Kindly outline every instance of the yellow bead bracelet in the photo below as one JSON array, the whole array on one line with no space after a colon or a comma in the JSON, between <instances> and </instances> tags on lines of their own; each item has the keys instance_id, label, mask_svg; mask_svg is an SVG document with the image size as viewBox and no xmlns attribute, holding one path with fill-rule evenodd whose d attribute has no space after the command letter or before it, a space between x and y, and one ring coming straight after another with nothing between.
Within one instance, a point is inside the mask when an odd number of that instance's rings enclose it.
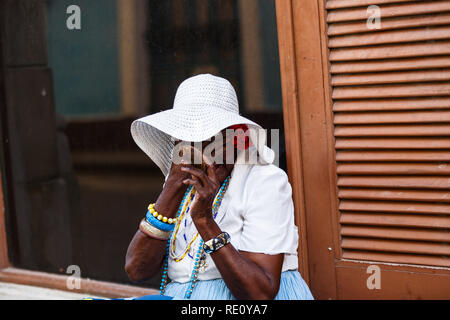
<instances>
[{"instance_id":1,"label":"yellow bead bracelet","mask_svg":"<svg viewBox=\"0 0 450 320\"><path fill-rule=\"evenodd\" d=\"M172 224L176 224L177 220L177 218L168 218L158 213L154 208L155 203L151 203L148 207L148 209L153 216L154 217L159 220L165 223Z\"/></svg>"}]
</instances>

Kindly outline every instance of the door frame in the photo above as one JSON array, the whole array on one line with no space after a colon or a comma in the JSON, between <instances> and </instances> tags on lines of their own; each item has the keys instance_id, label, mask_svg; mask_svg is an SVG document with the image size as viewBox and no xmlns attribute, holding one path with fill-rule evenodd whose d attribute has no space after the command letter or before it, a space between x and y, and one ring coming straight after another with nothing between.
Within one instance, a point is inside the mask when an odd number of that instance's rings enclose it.
<instances>
[{"instance_id":1,"label":"door frame","mask_svg":"<svg viewBox=\"0 0 450 320\"><path fill-rule=\"evenodd\" d=\"M329 145L335 145L329 127L332 122L330 110L326 107L330 101L330 87L323 76L328 68L322 62L322 56L327 54L321 39L321 32L324 23L318 19L319 13L318 1L276 0L282 88L288 171L292 186L297 225L299 223L299 263L300 271L309 285L314 296L324 299L335 299L337 295L334 262L338 246L336 230L332 227L338 222L331 212L336 212L336 189L332 187L335 183L335 169L334 154L330 153ZM307 232L310 230L321 230L321 232ZM327 170L321 170L324 166Z\"/></svg>"}]
</instances>

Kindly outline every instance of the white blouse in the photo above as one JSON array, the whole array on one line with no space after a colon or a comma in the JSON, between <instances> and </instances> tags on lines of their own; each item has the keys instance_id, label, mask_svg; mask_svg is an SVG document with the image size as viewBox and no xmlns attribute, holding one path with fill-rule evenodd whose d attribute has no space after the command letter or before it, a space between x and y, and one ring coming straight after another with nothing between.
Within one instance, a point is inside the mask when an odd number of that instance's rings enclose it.
<instances>
[{"instance_id":1,"label":"white blouse","mask_svg":"<svg viewBox=\"0 0 450 320\"><path fill-rule=\"evenodd\" d=\"M294 221L294 208L292 198L292 189L286 173L281 169L272 164L263 165L257 164L236 163L231 173L231 177L228 188L224 195L215 220L222 231L226 231L231 236L231 244L238 250L257 253L274 254L285 253L282 271L293 270L298 268L297 248L298 244L298 231ZM199 247L200 235L199 235L184 258L177 263L169 256L168 269L168 276L174 282L189 282L194 265L194 259ZM180 224L175 243L175 255L180 256L188 245L198 231L188 213ZM206 267L199 270L198 280L207 280L221 278L221 275L209 254L207 254Z\"/></svg>"}]
</instances>

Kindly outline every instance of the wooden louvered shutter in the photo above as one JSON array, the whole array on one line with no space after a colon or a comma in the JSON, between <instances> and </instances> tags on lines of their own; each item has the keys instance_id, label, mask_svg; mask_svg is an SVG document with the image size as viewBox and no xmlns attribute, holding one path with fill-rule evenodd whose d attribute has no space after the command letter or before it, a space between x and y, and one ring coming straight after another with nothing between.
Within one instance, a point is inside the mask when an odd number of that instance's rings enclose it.
<instances>
[{"instance_id":1,"label":"wooden louvered shutter","mask_svg":"<svg viewBox=\"0 0 450 320\"><path fill-rule=\"evenodd\" d=\"M450 192L450 68L450 1L339 1L327 1L328 41L336 144L337 180L339 203L342 258L351 259L450 267ZM367 12L367 3L378 3L381 15L381 29L372 31L366 26Z\"/></svg>"},{"instance_id":2,"label":"wooden louvered shutter","mask_svg":"<svg viewBox=\"0 0 450 320\"><path fill-rule=\"evenodd\" d=\"M322 0L302 2L279 0L278 9L288 12L285 16L292 16L292 44L289 39L280 39L281 67L285 73L283 79L285 111L292 112L291 108L298 108L302 157L302 182L308 249L309 277L314 294L321 298L450 298L450 30L450 1L370 0ZM382 290L371 290L366 287L367 267L374 264L382 268ZM367 25L369 5L378 5L381 15L381 29L369 29ZM298 101L288 100L290 82L295 82ZM290 74L289 63L295 67L294 74ZM336 285L335 291L328 289L334 281ZM286 118L287 128L292 120ZM278 12L279 20L284 12ZM295 56L294 63L288 60Z\"/></svg>"}]
</instances>

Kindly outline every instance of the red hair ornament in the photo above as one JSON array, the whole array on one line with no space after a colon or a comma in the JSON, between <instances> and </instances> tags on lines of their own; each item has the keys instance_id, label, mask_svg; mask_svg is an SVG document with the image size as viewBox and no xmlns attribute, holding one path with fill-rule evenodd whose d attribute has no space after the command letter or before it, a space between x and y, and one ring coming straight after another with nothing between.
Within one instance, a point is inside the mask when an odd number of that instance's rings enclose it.
<instances>
[{"instance_id":1,"label":"red hair ornament","mask_svg":"<svg viewBox=\"0 0 450 320\"><path fill-rule=\"evenodd\" d=\"M234 147L240 151L248 149L249 146L251 146L251 142L248 135L244 134L248 131L248 126L245 124L236 124L238 125L233 125L228 127L228 129L232 129L234 130L233 143Z\"/></svg>"}]
</instances>

